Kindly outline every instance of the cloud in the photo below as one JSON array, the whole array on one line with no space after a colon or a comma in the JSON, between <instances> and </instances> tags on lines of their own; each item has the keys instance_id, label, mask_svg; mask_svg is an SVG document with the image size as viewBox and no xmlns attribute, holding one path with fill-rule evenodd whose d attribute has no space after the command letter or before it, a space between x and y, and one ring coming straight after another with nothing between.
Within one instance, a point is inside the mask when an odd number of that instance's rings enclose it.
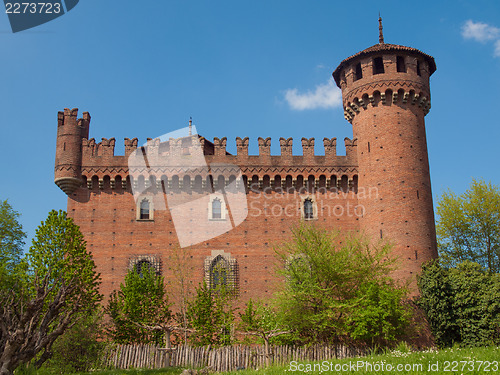
<instances>
[{"instance_id":1,"label":"cloud","mask_svg":"<svg viewBox=\"0 0 500 375\"><path fill-rule=\"evenodd\" d=\"M479 42L483 43L487 41L497 39L500 35L500 29L494 26L489 25L485 23L479 22L475 22L471 20L467 20L462 27L462 36L466 39L472 39Z\"/></svg>"},{"instance_id":2,"label":"cloud","mask_svg":"<svg viewBox=\"0 0 500 375\"><path fill-rule=\"evenodd\" d=\"M496 57L500 57L500 40L497 40L495 43L494 56Z\"/></svg>"},{"instance_id":3,"label":"cloud","mask_svg":"<svg viewBox=\"0 0 500 375\"><path fill-rule=\"evenodd\" d=\"M297 88L285 90L285 99L293 110L324 109L338 107L342 105L341 91L334 84L333 79L324 84L317 85L313 91L309 90L304 93L299 93Z\"/></svg>"}]
</instances>

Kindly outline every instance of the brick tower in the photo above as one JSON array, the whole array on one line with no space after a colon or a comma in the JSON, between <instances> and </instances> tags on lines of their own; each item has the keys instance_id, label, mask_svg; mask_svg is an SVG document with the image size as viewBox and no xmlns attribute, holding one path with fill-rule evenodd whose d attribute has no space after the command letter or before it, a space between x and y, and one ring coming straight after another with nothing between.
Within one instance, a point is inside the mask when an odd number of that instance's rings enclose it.
<instances>
[{"instance_id":1,"label":"brick tower","mask_svg":"<svg viewBox=\"0 0 500 375\"><path fill-rule=\"evenodd\" d=\"M430 109L430 94L429 79L436 69L434 58L414 48L384 43L381 20L379 17L379 43L343 60L332 74L342 93L345 118L353 125L353 133L358 142L359 184L358 202L364 207L364 213L360 221L360 228L373 239L388 239L394 244L393 253L400 265L394 275L396 279L413 281L423 263L437 256L436 239L424 118Z\"/></svg>"},{"instance_id":2,"label":"brick tower","mask_svg":"<svg viewBox=\"0 0 500 375\"><path fill-rule=\"evenodd\" d=\"M90 116L88 112L83 112L83 118L77 120L77 114L78 110L76 108L72 110L68 109L58 112L58 123L55 168L55 182L65 193L69 195L75 191L82 183L81 167L82 163L82 138L88 138L90 121Z\"/></svg>"}]
</instances>

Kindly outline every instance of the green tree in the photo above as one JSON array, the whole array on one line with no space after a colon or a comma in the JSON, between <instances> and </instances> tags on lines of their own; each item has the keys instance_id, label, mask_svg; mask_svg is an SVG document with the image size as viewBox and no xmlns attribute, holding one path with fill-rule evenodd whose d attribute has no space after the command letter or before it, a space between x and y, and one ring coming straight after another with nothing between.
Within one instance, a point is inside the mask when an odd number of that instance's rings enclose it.
<instances>
[{"instance_id":1,"label":"green tree","mask_svg":"<svg viewBox=\"0 0 500 375\"><path fill-rule=\"evenodd\" d=\"M6 271L11 272L14 266L19 263L23 252L24 240L26 236L25 232L23 232L21 224L18 221L20 214L13 209L6 199L5 201L0 202L0 267L5 267Z\"/></svg>"},{"instance_id":2,"label":"green tree","mask_svg":"<svg viewBox=\"0 0 500 375\"><path fill-rule=\"evenodd\" d=\"M102 358L102 353L106 349L107 343L104 339L103 318L103 312L100 305L97 310L90 315L85 315L72 327L54 342L52 351L53 355L44 366L55 370L61 373L71 373L89 371L98 367Z\"/></svg>"},{"instance_id":3,"label":"green tree","mask_svg":"<svg viewBox=\"0 0 500 375\"><path fill-rule=\"evenodd\" d=\"M466 346L475 346L496 345L500 344L500 274L493 274L476 263L466 261L452 268L445 267L437 260L424 266L418 281L421 296L418 302L425 312L432 331L439 346L444 347L460 344Z\"/></svg>"},{"instance_id":4,"label":"green tree","mask_svg":"<svg viewBox=\"0 0 500 375\"><path fill-rule=\"evenodd\" d=\"M452 266L467 260L478 263L492 272L500 272L500 188L488 182L473 180L469 189L460 196L450 191L444 193L438 202L437 209L438 218L436 227L437 231L439 252L445 263Z\"/></svg>"},{"instance_id":5,"label":"green tree","mask_svg":"<svg viewBox=\"0 0 500 375\"><path fill-rule=\"evenodd\" d=\"M266 356L266 365L270 366L271 350L271 340L276 337L291 334L291 331L285 328L281 317L274 309L269 306L264 306L261 302L255 303L250 299L246 305L246 307L243 313L239 313L240 319L238 326L238 328L243 334L256 336L263 340L265 346Z\"/></svg>"},{"instance_id":6,"label":"green tree","mask_svg":"<svg viewBox=\"0 0 500 375\"><path fill-rule=\"evenodd\" d=\"M35 366L40 367L52 354L51 350L54 341L86 314L90 314L97 306L102 297L98 292L99 278L91 255L86 249L86 245L78 226L62 211L51 211L46 220L38 228L29 251L13 269L11 273L0 274L0 304L1 308L0 341L0 374L11 374L15 368L36 358Z\"/></svg>"},{"instance_id":7,"label":"green tree","mask_svg":"<svg viewBox=\"0 0 500 375\"><path fill-rule=\"evenodd\" d=\"M153 328L169 323L172 317L168 296L165 289L163 277L156 274L154 267L144 264L139 270L136 266L128 272L125 278L125 282L121 284L119 290L113 292L108 302L107 311L111 318L112 322L109 332L115 341L122 344L138 343L142 344L153 343L158 344L162 343L165 332L161 329Z\"/></svg>"},{"instance_id":8,"label":"green tree","mask_svg":"<svg viewBox=\"0 0 500 375\"><path fill-rule=\"evenodd\" d=\"M285 266L278 271L284 276L285 284L282 292L278 294L278 302L286 324L294 329L301 342L330 342L346 339L350 340L355 339L374 344L382 344L392 342L402 335L408 323L408 313L401 301L406 291L397 287L389 276L394 266L394 262L389 260L390 245L383 243L373 246L364 238L354 234L343 237L337 232L331 232L308 225L303 225L293 229L293 239L276 252Z\"/></svg>"},{"instance_id":9,"label":"green tree","mask_svg":"<svg viewBox=\"0 0 500 375\"><path fill-rule=\"evenodd\" d=\"M232 305L232 293L223 285L219 285L216 289L209 288L205 282L196 287L196 294L192 300L188 302L187 315L189 326L193 333L190 337L191 343L196 346L214 345L219 346L227 345L231 344L231 331L234 320L234 309Z\"/></svg>"}]
</instances>

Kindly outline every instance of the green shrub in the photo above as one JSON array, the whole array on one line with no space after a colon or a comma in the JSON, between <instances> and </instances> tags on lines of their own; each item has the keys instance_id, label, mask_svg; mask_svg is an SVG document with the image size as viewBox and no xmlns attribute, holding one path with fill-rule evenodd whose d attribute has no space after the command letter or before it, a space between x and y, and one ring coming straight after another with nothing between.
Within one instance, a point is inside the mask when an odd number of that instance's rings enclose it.
<instances>
[{"instance_id":1,"label":"green shrub","mask_svg":"<svg viewBox=\"0 0 500 375\"><path fill-rule=\"evenodd\" d=\"M466 261L453 268L443 267L437 260L424 266L418 282L421 295L418 303L424 310L437 344L441 347L449 347L456 343L466 346L482 346L500 343L500 275L488 272L477 263Z\"/></svg>"}]
</instances>

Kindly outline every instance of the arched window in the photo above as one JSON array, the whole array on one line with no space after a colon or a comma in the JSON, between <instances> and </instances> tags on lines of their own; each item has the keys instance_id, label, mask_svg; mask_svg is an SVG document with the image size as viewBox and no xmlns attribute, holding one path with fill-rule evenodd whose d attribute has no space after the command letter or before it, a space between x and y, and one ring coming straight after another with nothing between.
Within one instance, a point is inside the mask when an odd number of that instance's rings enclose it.
<instances>
[{"instance_id":1,"label":"arched window","mask_svg":"<svg viewBox=\"0 0 500 375\"><path fill-rule=\"evenodd\" d=\"M147 221L149 220L153 220L153 211L154 209L153 204L153 200L152 196L142 196L137 200L136 213L136 220L143 220Z\"/></svg>"},{"instance_id":2,"label":"arched window","mask_svg":"<svg viewBox=\"0 0 500 375\"><path fill-rule=\"evenodd\" d=\"M136 273L142 276L143 276L144 273L153 268L153 267L152 263L147 260L143 259L141 260L140 260L136 263L135 268Z\"/></svg>"},{"instance_id":3,"label":"arched window","mask_svg":"<svg viewBox=\"0 0 500 375\"><path fill-rule=\"evenodd\" d=\"M215 289L221 286L228 287L228 279L230 271L229 263L219 254L212 262L210 269L210 285L211 289Z\"/></svg>"},{"instance_id":4,"label":"arched window","mask_svg":"<svg viewBox=\"0 0 500 375\"><path fill-rule=\"evenodd\" d=\"M226 220L227 216L226 206L224 196L220 194L215 193L210 196L210 199L208 205L208 219L216 221L222 221Z\"/></svg>"},{"instance_id":5,"label":"arched window","mask_svg":"<svg viewBox=\"0 0 500 375\"><path fill-rule=\"evenodd\" d=\"M148 220L150 217L150 204L149 200L145 199L141 201L140 206L140 219L143 220Z\"/></svg>"},{"instance_id":6,"label":"arched window","mask_svg":"<svg viewBox=\"0 0 500 375\"><path fill-rule=\"evenodd\" d=\"M236 259L232 257L230 253L226 253L220 250L213 250L212 255L205 258L204 266L205 280L208 287L213 290L223 286L232 295L236 295L238 291L238 267Z\"/></svg>"},{"instance_id":7,"label":"arched window","mask_svg":"<svg viewBox=\"0 0 500 375\"><path fill-rule=\"evenodd\" d=\"M222 217L222 212L221 210L222 206L221 201L219 198L215 198L212 202L212 219L221 219Z\"/></svg>"},{"instance_id":8,"label":"arched window","mask_svg":"<svg viewBox=\"0 0 500 375\"><path fill-rule=\"evenodd\" d=\"M313 219L314 215L313 210L313 203L311 199L309 198L308 198L304 200L304 218L307 219Z\"/></svg>"}]
</instances>

